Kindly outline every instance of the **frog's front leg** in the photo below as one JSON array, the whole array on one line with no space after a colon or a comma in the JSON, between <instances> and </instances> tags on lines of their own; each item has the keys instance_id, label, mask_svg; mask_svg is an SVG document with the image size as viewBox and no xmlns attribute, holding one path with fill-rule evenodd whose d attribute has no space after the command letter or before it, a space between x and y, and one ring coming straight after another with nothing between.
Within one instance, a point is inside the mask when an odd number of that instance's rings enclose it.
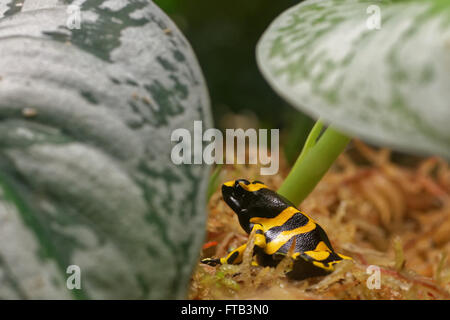
<instances>
[{"instance_id":1,"label":"frog's front leg","mask_svg":"<svg viewBox=\"0 0 450 320\"><path fill-rule=\"evenodd\" d=\"M201 260L201 263L207 264L213 266L220 264L238 264L242 262L243 254L248 244L244 244L229 253L226 257L220 258L208 258ZM266 241L263 229L261 225L257 224L252 226L252 231L254 230L255 237L254 240L255 245L263 249L264 249L266 245Z\"/></svg>"},{"instance_id":2,"label":"frog's front leg","mask_svg":"<svg viewBox=\"0 0 450 320\"><path fill-rule=\"evenodd\" d=\"M255 245L262 249L264 249L266 246L266 239L262 225L258 224L254 224L252 227L252 232L254 232L254 241Z\"/></svg>"},{"instance_id":3,"label":"frog's front leg","mask_svg":"<svg viewBox=\"0 0 450 320\"><path fill-rule=\"evenodd\" d=\"M242 260L243 254L248 244L244 244L229 253L226 257L220 258L208 258L201 260L201 263L207 264L213 266L215 266L219 264L237 264L241 262Z\"/></svg>"}]
</instances>

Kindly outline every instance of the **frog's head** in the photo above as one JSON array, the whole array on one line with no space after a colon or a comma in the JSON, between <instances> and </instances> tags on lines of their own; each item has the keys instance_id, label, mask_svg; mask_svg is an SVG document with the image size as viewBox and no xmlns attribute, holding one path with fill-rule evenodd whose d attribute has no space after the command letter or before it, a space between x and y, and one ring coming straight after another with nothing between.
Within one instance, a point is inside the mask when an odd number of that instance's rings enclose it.
<instances>
[{"instance_id":1,"label":"frog's head","mask_svg":"<svg viewBox=\"0 0 450 320\"><path fill-rule=\"evenodd\" d=\"M292 204L287 200L268 188L263 182L257 181L250 182L244 179L237 179L239 180L228 181L222 185L222 193L224 200L233 210L237 214L240 223L242 227L246 232L250 232L250 224L249 220L254 217L272 218L278 215L283 210Z\"/></svg>"}]
</instances>

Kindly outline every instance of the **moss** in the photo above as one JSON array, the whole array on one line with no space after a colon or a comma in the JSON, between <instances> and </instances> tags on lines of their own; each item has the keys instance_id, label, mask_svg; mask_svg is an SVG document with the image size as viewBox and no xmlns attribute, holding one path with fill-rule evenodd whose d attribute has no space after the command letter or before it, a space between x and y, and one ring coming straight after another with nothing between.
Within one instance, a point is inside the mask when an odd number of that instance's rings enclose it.
<instances>
[{"instance_id":1,"label":"moss","mask_svg":"<svg viewBox=\"0 0 450 320\"><path fill-rule=\"evenodd\" d=\"M190 298L195 299L404 299L450 299L450 266L445 254L450 248L450 237L445 230L450 223L450 204L444 200L450 196L450 170L447 162L438 158L412 158L401 163L390 159L402 159L398 155L391 157L388 149L375 150L357 141L338 160L335 165L313 192L299 207L320 223L326 231L336 251L351 256L354 260L338 264L334 272L324 277L311 278L300 281L288 279L285 274L289 271L290 262L287 257L276 268L255 266L251 263L252 258L251 251L245 253L241 265L226 265L214 267L199 264L191 282ZM219 189L210 199L209 206L208 236L206 241L216 241L217 245L212 248L209 242L204 252L209 256L222 256L247 240L251 248L252 240L241 229L235 215L222 200ZM261 180L275 189L281 184L288 169L283 161L280 174L275 176L261 177L257 166L233 166L225 165L221 173L221 181L239 178L247 178ZM371 275L369 266L375 266L379 272L381 285L378 289L367 285Z\"/></svg>"}]
</instances>

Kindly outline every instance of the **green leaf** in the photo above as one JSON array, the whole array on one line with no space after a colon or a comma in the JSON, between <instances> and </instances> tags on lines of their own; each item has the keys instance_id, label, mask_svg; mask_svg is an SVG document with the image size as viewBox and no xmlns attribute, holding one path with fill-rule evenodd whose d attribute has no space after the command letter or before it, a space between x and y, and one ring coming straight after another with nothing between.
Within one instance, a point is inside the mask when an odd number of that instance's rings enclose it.
<instances>
[{"instance_id":1,"label":"green leaf","mask_svg":"<svg viewBox=\"0 0 450 320\"><path fill-rule=\"evenodd\" d=\"M220 174L223 168L223 164L217 164L216 168L215 168L210 177L208 187L207 196L208 202L211 197L217 190L219 188L220 182Z\"/></svg>"},{"instance_id":2,"label":"green leaf","mask_svg":"<svg viewBox=\"0 0 450 320\"><path fill-rule=\"evenodd\" d=\"M450 159L450 0L415 0L381 1L347 0L309 0L286 11L272 23L258 44L257 57L260 69L273 88L294 106L350 135L364 139L370 142L404 151L441 155ZM381 13L381 24L379 30L373 28L377 12Z\"/></svg>"},{"instance_id":3,"label":"green leaf","mask_svg":"<svg viewBox=\"0 0 450 320\"><path fill-rule=\"evenodd\" d=\"M79 1L65 0L0 0L0 299L22 298L27 299L75 298L109 299L184 298L192 270L197 261L204 235L206 216L205 210L209 168L202 165L174 165L171 160L171 133L179 127L193 131L193 120L202 120L204 129L211 126L209 101L202 73L190 45L171 20L150 1L94 0ZM68 4L81 4L81 29L67 28ZM70 264L81 268L81 289L69 290L66 284Z\"/></svg>"}]
</instances>

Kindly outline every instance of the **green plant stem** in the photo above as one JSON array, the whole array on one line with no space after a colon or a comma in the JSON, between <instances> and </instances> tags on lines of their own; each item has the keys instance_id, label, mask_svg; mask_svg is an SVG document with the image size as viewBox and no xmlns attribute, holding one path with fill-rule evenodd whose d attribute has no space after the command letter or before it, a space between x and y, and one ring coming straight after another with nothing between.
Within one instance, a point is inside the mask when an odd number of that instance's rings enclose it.
<instances>
[{"instance_id":1,"label":"green plant stem","mask_svg":"<svg viewBox=\"0 0 450 320\"><path fill-rule=\"evenodd\" d=\"M330 127L327 128L319 140L316 143L315 140L320 132L319 128L321 129L320 124L316 123L309 136L302 152L287 177L278 191L279 194L285 197L296 205L300 204L310 193L325 174L337 158L344 150L351 138Z\"/></svg>"},{"instance_id":2,"label":"green plant stem","mask_svg":"<svg viewBox=\"0 0 450 320\"><path fill-rule=\"evenodd\" d=\"M318 120L313 127L310 132L305 142L302 150L299 156L296 161L296 163L300 163L311 148L314 147L321 132L323 127L323 123L319 120Z\"/></svg>"},{"instance_id":3,"label":"green plant stem","mask_svg":"<svg viewBox=\"0 0 450 320\"><path fill-rule=\"evenodd\" d=\"M304 145L309 133L313 127L315 122L311 119L305 115L299 112L293 110L291 111L295 113L289 117L289 123L286 129L289 133L289 137L283 145L284 153L287 160L290 166L293 166L298 157L300 153L299 147Z\"/></svg>"}]
</instances>

